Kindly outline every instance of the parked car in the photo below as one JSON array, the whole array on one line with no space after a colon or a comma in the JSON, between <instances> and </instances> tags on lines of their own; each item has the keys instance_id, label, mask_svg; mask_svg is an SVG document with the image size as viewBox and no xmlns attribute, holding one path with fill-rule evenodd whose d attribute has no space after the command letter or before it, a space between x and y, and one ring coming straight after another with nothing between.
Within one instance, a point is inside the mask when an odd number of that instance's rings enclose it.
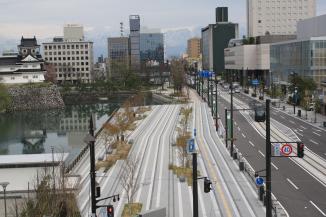
<instances>
[{"instance_id":1,"label":"parked car","mask_svg":"<svg viewBox=\"0 0 326 217\"><path fill-rule=\"evenodd\" d=\"M240 93L240 89L238 88L236 88L234 89L235 93Z\"/></svg>"}]
</instances>

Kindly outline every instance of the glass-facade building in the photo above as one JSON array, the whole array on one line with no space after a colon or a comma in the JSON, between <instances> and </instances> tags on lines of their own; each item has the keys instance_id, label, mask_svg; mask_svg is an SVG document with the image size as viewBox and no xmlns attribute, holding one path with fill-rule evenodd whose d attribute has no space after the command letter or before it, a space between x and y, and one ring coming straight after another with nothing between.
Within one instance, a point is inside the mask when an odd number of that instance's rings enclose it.
<instances>
[{"instance_id":1,"label":"glass-facade building","mask_svg":"<svg viewBox=\"0 0 326 217\"><path fill-rule=\"evenodd\" d=\"M271 74L273 78L274 82L277 82L281 84L287 84L290 74L293 72L297 73L300 76L311 77L315 81L319 88L321 95L325 95L325 91L322 91L321 87L326 81L326 37L315 37L310 39L302 40L290 41L272 44L270 48L271 68Z\"/></svg>"},{"instance_id":2,"label":"glass-facade building","mask_svg":"<svg viewBox=\"0 0 326 217\"><path fill-rule=\"evenodd\" d=\"M163 33L141 33L140 36L140 58L142 63L150 61L156 61L160 63L164 63L164 38Z\"/></svg>"}]
</instances>

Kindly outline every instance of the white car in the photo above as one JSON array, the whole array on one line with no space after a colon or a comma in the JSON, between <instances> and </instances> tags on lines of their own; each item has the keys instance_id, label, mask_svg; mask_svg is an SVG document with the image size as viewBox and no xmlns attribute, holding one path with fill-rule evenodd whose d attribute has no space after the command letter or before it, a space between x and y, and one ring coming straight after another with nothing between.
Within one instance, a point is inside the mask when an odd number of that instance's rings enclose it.
<instances>
[{"instance_id":1,"label":"white car","mask_svg":"<svg viewBox=\"0 0 326 217\"><path fill-rule=\"evenodd\" d=\"M234 91L236 92L234 93L240 93L240 89L238 88L237 87Z\"/></svg>"}]
</instances>

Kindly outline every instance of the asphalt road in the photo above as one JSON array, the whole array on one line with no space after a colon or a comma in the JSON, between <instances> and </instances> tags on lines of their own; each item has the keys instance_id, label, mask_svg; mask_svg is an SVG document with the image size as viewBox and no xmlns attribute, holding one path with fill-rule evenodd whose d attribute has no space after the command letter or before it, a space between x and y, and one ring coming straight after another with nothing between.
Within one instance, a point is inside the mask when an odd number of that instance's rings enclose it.
<instances>
[{"instance_id":1,"label":"asphalt road","mask_svg":"<svg viewBox=\"0 0 326 217\"><path fill-rule=\"evenodd\" d=\"M274 158L272 161L272 191L291 216L299 217L314 216L325 216L326 208L325 198L326 192L326 188L319 182L292 161L285 158ZM234 128L234 135L236 139L235 145L256 171L261 170L265 168L265 139L261 136L257 132L240 113L234 111L234 119L235 123ZM230 104L219 96L218 103L220 116L224 124L224 109L225 107L229 108ZM279 120L276 114L272 117ZM243 98L239 97L240 100L245 101Z\"/></svg>"},{"instance_id":2,"label":"asphalt road","mask_svg":"<svg viewBox=\"0 0 326 217\"><path fill-rule=\"evenodd\" d=\"M282 111L280 108L273 108L272 106L271 113L271 118L272 118L294 130L301 140L307 147L320 156L326 158L326 135L325 137L326 129L321 129L312 125L301 119ZM247 103L253 100L251 97L243 93L239 94L235 94L235 97ZM305 111L302 111L302 116L305 116Z\"/></svg>"}]
</instances>

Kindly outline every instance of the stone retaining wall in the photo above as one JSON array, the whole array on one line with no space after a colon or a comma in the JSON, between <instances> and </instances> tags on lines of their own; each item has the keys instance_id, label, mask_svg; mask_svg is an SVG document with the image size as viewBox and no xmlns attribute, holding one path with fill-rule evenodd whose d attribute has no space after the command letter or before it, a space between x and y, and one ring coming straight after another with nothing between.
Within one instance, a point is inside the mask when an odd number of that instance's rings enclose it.
<instances>
[{"instance_id":1,"label":"stone retaining wall","mask_svg":"<svg viewBox=\"0 0 326 217\"><path fill-rule=\"evenodd\" d=\"M32 86L20 86L8 87L8 92L11 97L12 102L7 111L34 110L42 110L51 109L64 108L64 102L56 85L52 85L41 87L30 85Z\"/></svg>"}]
</instances>

